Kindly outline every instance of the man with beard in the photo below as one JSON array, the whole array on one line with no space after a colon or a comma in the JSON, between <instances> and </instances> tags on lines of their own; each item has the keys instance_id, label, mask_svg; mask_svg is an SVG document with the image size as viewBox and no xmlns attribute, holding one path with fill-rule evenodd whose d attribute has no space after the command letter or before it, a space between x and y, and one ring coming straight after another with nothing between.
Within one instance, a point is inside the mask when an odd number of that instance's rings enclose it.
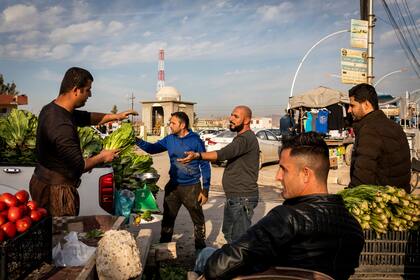
<instances>
[{"instance_id":1,"label":"man with beard","mask_svg":"<svg viewBox=\"0 0 420 280\"><path fill-rule=\"evenodd\" d=\"M368 84L359 84L349 90L350 106L348 111L352 114L354 121L353 126L355 133L355 141L352 156L350 172L351 181L348 187L355 187L362 184L379 185L385 186L386 185L396 186L405 189L408 193L410 190L410 171L411 166L409 146L406 135L400 125L387 118L383 111L379 109L377 93L374 87Z\"/></svg>"},{"instance_id":2,"label":"man with beard","mask_svg":"<svg viewBox=\"0 0 420 280\"><path fill-rule=\"evenodd\" d=\"M240 237L250 227L253 214L258 202L258 187L257 183L259 167L259 146L257 138L250 128L252 113L249 107L245 106L237 106L230 115L230 130L238 133L232 142L220 150L209 152L186 152L186 157L182 159L177 159L182 163L186 163L192 160L224 161L227 160L227 164L223 175L222 182L226 197L223 222L222 231L227 242L230 243Z\"/></svg>"},{"instance_id":3,"label":"man with beard","mask_svg":"<svg viewBox=\"0 0 420 280\"><path fill-rule=\"evenodd\" d=\"M188 210L194 225L195 250L197 254L206 246L205 241L205 221L202 206L207 202L211 176L210 164L205 161L197 160L187 164L182 164L176 160L182 157L186 151L191 151L200 152L205 151L205 146L199 135L193 132L189 127L189 120L188 115L184 112L175 112L171 114L169 126L172 133L155 143L150 143L140 139L137 141L137 145L143 150L151 154L161 153L167 150L170 160L169 181L165 187L163 219L161 225L161 233L160 242L170 242L173 236L175 221L180 208L182 205ZM199 182L201 177L204 183Z\"/></svg>"},{"instance_id":4,"label":"man with beard","mask_svg":"<svg viewBox=\"0 0 420 280\"><path fill-rule=\"evenodd\" d=\"M87 70L77 67L73 67L67 70L61 84L59 95L56 99L43 107L39 115L38 122L36 145L36 154L38 161L29 186L32 199L38 203L40 207L46 208L52 216L77 216L79 212L79 197L77 189L80 184L80 178L83 173L102 163L110 162L118 155L118 150L102 150L98 155L85 159L83 158L77 128L79 126L100 125L110 121L126 119L131 114L137 114L131 110L116 114L91 113L86 111L74 110L84 106L87 100L91 96L92 76Z\"/></svg>"}]
</instances>

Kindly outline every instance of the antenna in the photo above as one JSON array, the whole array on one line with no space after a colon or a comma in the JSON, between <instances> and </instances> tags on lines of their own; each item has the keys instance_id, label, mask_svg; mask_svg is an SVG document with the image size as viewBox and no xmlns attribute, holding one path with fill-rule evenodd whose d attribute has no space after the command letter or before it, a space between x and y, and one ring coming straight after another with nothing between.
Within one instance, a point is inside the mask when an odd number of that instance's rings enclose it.
<instances>
[{"instance_id":1,"label":"antenna","mask_svg":"<svg viewBox=\"0 0 420 280\"><path fill-rule=\"evenodd\" d=\"M164 67L164 51L165 50L161 49L159 51L158 71L158 78L156 92L157 92L162 88L165 86L165 82Z\"/></svg>"}]
</instances>

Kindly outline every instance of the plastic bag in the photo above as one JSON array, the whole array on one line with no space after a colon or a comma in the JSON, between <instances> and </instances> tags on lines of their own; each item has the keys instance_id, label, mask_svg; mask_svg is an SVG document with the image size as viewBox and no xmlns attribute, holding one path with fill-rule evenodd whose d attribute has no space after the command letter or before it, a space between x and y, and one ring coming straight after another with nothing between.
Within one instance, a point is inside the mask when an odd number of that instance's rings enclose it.
<instances>
[{"instance_id":1,"label":"plastic bag","mask_svg":"<svg viewBox=\"0 0 420 280\"><path fill-rule=\"evenodd\" d=\"M59 243L53 248L52 255L54 262L55 266L84 266L89 259L95 252L96 248L94 247L88 246L82 242L78 240L77 233L73 231L67 235L63 238L67 241L61 248L61 244Z\"/></svg>"},{"instance_id":2,"label":"plastic bag","mask_svg":"<svg viewBox=\"0 0 420 280\"><path fill-rule=\"evenodd\" d=\"M144 187L141 189L136 189L135 192L135 210L138 211L159 211L155 198L151 192L150 189L147 184L144 184Z\"/></svg>"},{"instance_id":3,"label":"plastic bag","mask_svg":"<svg viewBox=\"0 0 420 280\"><path fill-rule=\"evenodd\" d=\"M124 216L127 218L129 218L131 211L132 208L134 203L135 197L134 193L132 191L125 189L116 192L116 200L115 215L120 216Z\"/></svg>"}]
</instances>

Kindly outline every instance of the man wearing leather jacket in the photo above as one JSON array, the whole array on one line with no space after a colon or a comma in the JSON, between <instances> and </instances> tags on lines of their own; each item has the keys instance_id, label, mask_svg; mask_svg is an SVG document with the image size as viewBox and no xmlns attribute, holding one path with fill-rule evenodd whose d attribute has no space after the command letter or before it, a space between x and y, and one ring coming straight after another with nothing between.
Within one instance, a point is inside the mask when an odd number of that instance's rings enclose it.
<instances>
[{"instance_id":1,"label":"man wearing leather jacket","mask_svg":"<svg viewBox=\"0 0 420 280\"><path fill-rule=\"evenodd\" d=\"M280 166L276 177L282 184L284 189L282 194L285 199L284 203L272 209L269 213L237 240L215 251L208 259L205 265L203 279L230 279L239 275L247 275L263 271L273 266L293 267L313 270L324 273L336 279L348 279L353 273L359 262L359 257L364 244L363 232L358 222L345 208L341 196L328 194L327 187L327 180L329 169L329 158L328 147L319 134L310 131L291 138L284 141L280 154Z\"/></svg>"}]
</instances>

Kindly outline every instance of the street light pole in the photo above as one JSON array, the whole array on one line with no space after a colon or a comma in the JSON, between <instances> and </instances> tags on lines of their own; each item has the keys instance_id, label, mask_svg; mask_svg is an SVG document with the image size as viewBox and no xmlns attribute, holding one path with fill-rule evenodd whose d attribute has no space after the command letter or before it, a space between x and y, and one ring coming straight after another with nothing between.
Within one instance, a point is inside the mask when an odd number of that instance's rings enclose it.
<instances>
[{"instance_id":1,"label":"street light pole","mask_svg":"<svg viewBox=\"0 0 420 280\"><path fill-rule=\"evenodd\" d=\"M368 46L367 67L367 83L371 85L374 77L373 72L373 58L374 60L373 53L373 43L374 45L373 38L373 27L375 26L374 21L375 23L375 17L373 13L373 0L368 0L368 29Z\"/></svg>"},{"instance_id":2,"label":"street light pole","mask_svg":"<svg viewBox=\"0 0 420 280\"><path fill-rule=\"evenodd\" d=\"M314 44L306 53L300 62L298 67L296 71L293 79L290 93L290 97L294 96L293 95L293 91L296 79L299 71L303 63L311 51L319 44L325 40L331 37L341 33L350 32L350 30L346 29L345 30L341 30L330 34L324 37Z\"/></svg>"}]
</instances>

